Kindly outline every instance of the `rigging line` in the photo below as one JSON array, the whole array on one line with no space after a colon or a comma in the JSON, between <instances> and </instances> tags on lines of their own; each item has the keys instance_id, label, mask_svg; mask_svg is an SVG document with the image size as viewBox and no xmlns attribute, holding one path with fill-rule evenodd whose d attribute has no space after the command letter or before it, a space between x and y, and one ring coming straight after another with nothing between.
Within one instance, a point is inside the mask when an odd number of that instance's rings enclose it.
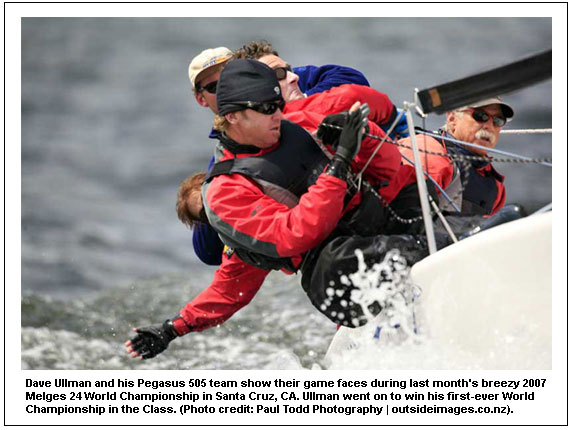
<instances>
[{"instance_id":1,"label":"rigging line","mask_svg":"<svg viewBox=\"0 0 574 430\"><path fill-rule=\"evenodd\" d=\"M437 215L439 219L445 228L450 237L454 244L458 242L458 240L448 222L437 205L431 197L429 195L429 201L433 209Z\"/></svg>"},{"instance_id":2,"label":"rigging line","mask_svg":"<svg viewBox=\"0 0 574 430\"><path fill-rule=\"evenodd\" d=\"M486 148L482 146L473 144L444 136L439 135L429 132L421 130L420 133L426 135L433 137L439 138L468 147L480 149L484 150L485 149L490 152L511 157L518 159L532 162L534 160L530 157L527 157L499 150L492 148ZM553 167L551 163L542 160L539 164L549 167Z\"/></svg>"},{"instance_id":3,"label":"rigging line","mask_svg":"<svg viewBox=\"0 0 574 430\"><path fill-rule=\"evenodd\" d=\"M454 208L457 212L461 212L461 211L456 204L446 192L428 173L428 172L423 170L423 172L427 179L431 181L433 184L446 199ZM403 154L401 154L402 158L403 158L408 162L414 166L414 161L411 160Z\"/></svg>"},{"instance_id":4,"label":"rigging line","mask_svg":"<svg viewBox=\"0 0 574 430\"><path fill-rule=\"evenodd\" d=\"M474 160L494 162L516 162L527 163L542 164L552 168L551 159L545 158L540 159L536 158L521 157L514 155L510 158L506 159L475 155L464 155L460 154L458 155L425 150L426 149L419 148L419 152L426 153L432 155L436 155L444 157L448 157L459 160ZM363 135L380 141L385 141L396 146L412 149L411 146L400 143L396 140L392 140L387 136L384 138L368 133ZM323 124L323 126L339 130L343 130L343 127L331 124ZM424 134L420 128L417 129L418 134ZM428 132L428 135L438 137L438 136ZM380 149L380 144L376 149L376 150ZM328 156L333 156L329 152ZM462 142L461 143L466 144L466 142Z\"/></svg>"},{"instance_id":5,"label":"rigging line","mask_svg":"<svg viewBox=\"0 0 574 430\"><path fill-rule=\"evenodd\" d=\"M390 139L389 135L394 129L400 120L403 114L402 110L401 112L397 112L396 116L390 127L389 127L385 133L385 138L379 138L381 141L376 148L372 153L370 157L360 172L356 176L360 178L362 177L362 175L367 168L382 145L387 139ZM367 136L371 136L366 132L363 137Z\"/></svg>"},{"instance_id":6,"label":"rigging line","mask_svg":"<svg viewBox=\"0 0 574 430\"><path fill-rule=\"evenodd\" d=\"M545 129L504 129L499 132L502 134L518 134L516 135L523 134L552 134L552 128L547 128Z\"/></svg>"}]
</instances>

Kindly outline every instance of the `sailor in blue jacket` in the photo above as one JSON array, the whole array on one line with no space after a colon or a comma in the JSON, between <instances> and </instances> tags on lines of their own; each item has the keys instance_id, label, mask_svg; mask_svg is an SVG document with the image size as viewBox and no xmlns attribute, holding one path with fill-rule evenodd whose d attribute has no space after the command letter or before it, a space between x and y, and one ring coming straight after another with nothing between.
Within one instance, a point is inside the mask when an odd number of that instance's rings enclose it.
<instances>
[{"instance_id":1,"label":"sailor in blue jacket","mask_svg":"<svg viewBox=\"0 0 574 430\"><path fill-rule=\"evenodd\" d=\"M324 91L345 84L370 85L365 76L357 70L344 66L329 64L321 66L310 65L291 68L290 66L278 68L276 70L278 80L286 79L290 80L294 90L284 96L286 102ZM210 108L213 112L217 114L216 95L217 81L223 67L233 56L229 49L221 47L206 50L194 58L189 67L189 77L192 84L197 102L201 106ZM194 249L199 259L207 265L217 265L221 264L223 245L214 229L207 224L198 223L193 230L193 243ZM238 57L252 57L254 52L277 56L277 53L268 42L264 41L250 42L234 53ZM215 139L219 133L213 129L208 137ZM208 172L213 165L214 159L212 158L208 167Z\"/></svg>"}]
</instances>

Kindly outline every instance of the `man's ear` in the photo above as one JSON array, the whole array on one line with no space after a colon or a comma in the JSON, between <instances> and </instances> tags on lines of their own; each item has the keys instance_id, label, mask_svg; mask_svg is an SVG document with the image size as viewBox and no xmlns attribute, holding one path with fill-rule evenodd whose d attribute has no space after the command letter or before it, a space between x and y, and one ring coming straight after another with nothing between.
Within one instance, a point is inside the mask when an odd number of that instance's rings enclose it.
<instances>
[{"instance_id":1,"label":"man's ear","mask_svg":"<svg viewBox=\"0 0 574 430\"><path fill-rule=\"evenodd\" d=\"M224 115L224 116L229 124L235 124L237 123L239 118L238 117L239 111L235 111L237 112L232 112Z\"/></svg>"},{"instance_id":2,"label":"man's ear","mask_svg":"<svg viewBox=\"0 0 574 430\"><path fill-rule=\"evenodd\" d=\"M201 93L195 93L194 95L197 102L200 106L205 107L209 107L204 97Z\"/></svg>"},{"instance_id":3,"label":"man's ear","mask_svg":"<svg viewBox=\"0 0 574 430\"><path fill-rule=\"evenodd\" d=\"M449 130L450 134L454 133L456 127L457 117L456 113L453 111L451 111L447 113L447 117L446 118Z\"/></svg>"}]
</instances>

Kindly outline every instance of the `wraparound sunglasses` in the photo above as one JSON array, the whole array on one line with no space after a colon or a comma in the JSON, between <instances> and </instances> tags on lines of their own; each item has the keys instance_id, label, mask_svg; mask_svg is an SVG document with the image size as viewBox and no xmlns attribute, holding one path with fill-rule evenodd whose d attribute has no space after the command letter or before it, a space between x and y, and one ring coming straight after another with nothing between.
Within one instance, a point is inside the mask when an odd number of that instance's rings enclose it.
<instances>
[{"instance_id":1,"label":"wraparound sunglasses","mask_svg":"<svg viewBox=\"0 0 574 430\"><path fill-rule=\"evenodd\" d=\"M493 123L496 127L502 127L506 124L507 120L504 116L498 116L490 115L482 110L478 109L470 108L472 109L465 109L461 112L471 112L471 116L472 116L474 120L480 123L485 123L492 117Z\"/></svg>"}]
</instances>

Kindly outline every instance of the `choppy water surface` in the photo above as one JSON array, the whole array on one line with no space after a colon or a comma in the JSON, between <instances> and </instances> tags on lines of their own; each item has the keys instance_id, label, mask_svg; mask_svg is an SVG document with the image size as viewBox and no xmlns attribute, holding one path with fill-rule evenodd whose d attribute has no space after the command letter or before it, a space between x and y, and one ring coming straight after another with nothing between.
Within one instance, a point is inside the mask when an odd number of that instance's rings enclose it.
<instances>
[{"instance_id":1,"label":"choppy water surface","mask_svg":"<svg viewBox=\"0 0 574 430\"><path fill-rule=\"evenodd\" d=\"M168 350L152 360L143 362L131 359L124 353L123 343L135 323L142 325L174 314L187 299L200 292L200 288L191 286L190 275L171 275L139 281L119 287L104 289L88 298L82 296L69 300L59 300L37 295L25 296L22 301L22 313L26 320L22 330L22 360L24 368L61 369L148 369L223 369L308 368L321 359L335 330L334 326L307 303L296 278L290 279L274 273L267 281L251 304L223 325L203 332L190 334L171 343Z\"/></svg>"},{"instance_id":2,"label":"choppy water surface","mask_svg":"<svg viewBox=\"0 0 574 430\"><path fill-rule=\"evenodd\" d=\"M214 144L206 138L212 116L194 103L186 69L191 58L203 49L221 45L236 48L250 40L267 38L287 61L295 65L337 63L355 67L363 71L374 87L386 93L400 106L404 100L411 100L413 87L423 88L493 67L551 47L551 19L134 19L72 18L62 19L24 18L22 24L22 367L34 369L119 369L123 368L214 369L308 368L321 361L335 328L328 320L312 308L295 278L273 273L253 302L221 327L173 341L168 351L152 361L137 364L123 353L123 343L133 326L164 321L211 282L213 268L202 265L192 252L191 233L178 222L174 209L177 186L190 173L205 169ZM544 167L525 165L498 166L507 177L508 201L522 203L532 210L551 201L551 171ZM517 112L511 128L551 127L551 82L547 82L507 97ZM498 148L534 156L551 156L551 137L532 136L519 137L503 136ZM426 126L433 129L442 124L442 118L430 117Z\"/></svg>"}]
</instances>

